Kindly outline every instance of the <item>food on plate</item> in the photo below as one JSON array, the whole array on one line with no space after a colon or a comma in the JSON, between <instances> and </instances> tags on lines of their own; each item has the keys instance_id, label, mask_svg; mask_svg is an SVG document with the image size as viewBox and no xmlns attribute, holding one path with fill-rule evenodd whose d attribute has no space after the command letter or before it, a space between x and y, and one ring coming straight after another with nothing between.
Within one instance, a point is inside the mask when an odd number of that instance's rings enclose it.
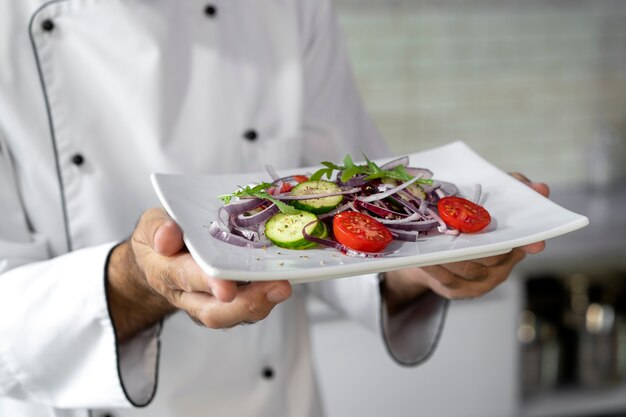
<instances>
[{"instance_id":1,"label":"food on plate","mask_svg":"<svg viewBox=\"0 0 626 417\"><path fill-rule=\"evenodd\" d=\"M324 239L328 234L327 228L323 222L318 220L316 215L302 210L299 214L290 214L278 213L274 215L266 222L265 229L265 236L276 245L282 247L290 249L304 249L315 246L317 244L305 238L303 231L306 227L306 234Z\"/></svg>"},{"instance_id":2,"label":"food on plate","mask_svg":"<svg viewBox=\"0 0 626 417\"><path fill-rule=\"evenodd\" d=\"M385 248L394 238L388 228L378 221L370 216L357 211L345 211L335 215L333 219L333 230L335 239L340 243L347 247L358 251L369 252L379 252Z\"/></svg>"},{"instance_id":3,"label":"food on plate","mask_svg":"<svg viewBox=\"0 0 626 417\"><path fill-rule=\"evenodd\" d=\"M321 214L329 212L338 206L344 198L339 192L341 191L339 186L335 182L320 180L308 180L297 185L291 189L291 194L295 196L307 196L325 194L330 194L326 197L298 200L293 200L292 205L297 209L316 214Z\"/></svg>"},{"instance_id":4,"label":"food on plate","mask_svg":"<svg viewBox=\"0 0 626 417\"><path fill-rule=\"evenodd\" d=\"M491 219L486 209L476 203L480 198L479 186L473 202L459 196L458 188L453 184L435 179L431 170L409 166L409 157L401 157L380 165L365 158L365 163L355 164L349 154L340 165L330 162L321 162L322 168L311 174L280 177L271 166L267 169L272 181L244 186L233 192L219 197L224 203L209 230L212 236L222 241L243 247L264 248L274 245L290 249L305 249L320 245L331 247L351 256L374 257L389 254L385 250L393 240L414 241L421 235L472 233L482 230L490 223Z\"/></svg>"},{"instance_id":5,"label":"food on plate","mask_svg":"<svg viewBox=\"0 0 626 417\"><path fill-rule=\"evenodd\" d=\"M490 215L485 208L464 198L456 196L447 196L439 200L437 204L439 214L446 224L462 232L469 233L474 233L483 229L489 225L491 221Z\"/></svg>"}]
</instances>

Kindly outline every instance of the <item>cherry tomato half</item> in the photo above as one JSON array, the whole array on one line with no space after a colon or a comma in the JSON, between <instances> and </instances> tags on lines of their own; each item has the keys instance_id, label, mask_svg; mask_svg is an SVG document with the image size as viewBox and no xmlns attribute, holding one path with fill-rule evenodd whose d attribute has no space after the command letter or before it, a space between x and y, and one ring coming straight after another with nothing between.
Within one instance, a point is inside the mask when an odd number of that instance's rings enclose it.
<instances>
[{"instance_id":1,"label":"cherry tomato half","mask_svg":"<svg viewBox=\"0 0 626 417\"><path fill-rule=\"evenodd\" d=\"M485 228L491 221L491 217L487 210L481 206L461 197L449 196L439 200L438 205L439 214L445 223L451 227L466 233L472 233L477 232Z\"/></svg>"},{"instance_id":2,"label":"cherry tomato half","mask_svg":"<svg viewBox=\"0 0 626 417\"><path fill-rule=\"evenodd\" d=\"M358 212L346 211L335 215L333 221L333 230L335 238L338 242L351 249L366 252L378 252L384 249L393 239L393 237L388 229L381 223L368 215Z\"/></svg>"},{"instance_id":3,"label":"cherry tomato half","mask_svg":"<svg viewBox=\"0 0 626 417\"><path fill-rule=\"evenodd\" d=\"M284 193L288 192L295 186L288 182L283 182L279 192ZM293 175L295 176L291 176L296 183L300 183L308 181L310 179L306 176L302 175Z\"/></svg>"}]
</instances>

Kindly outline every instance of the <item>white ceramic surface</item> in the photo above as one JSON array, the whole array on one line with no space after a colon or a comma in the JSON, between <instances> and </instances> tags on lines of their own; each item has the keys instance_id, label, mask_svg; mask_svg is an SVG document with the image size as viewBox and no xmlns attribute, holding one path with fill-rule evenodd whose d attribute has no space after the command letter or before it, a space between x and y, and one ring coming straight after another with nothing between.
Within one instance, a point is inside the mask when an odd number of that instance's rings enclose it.
<instances>
[{"instance_id":1,"label":"white ceramic surface","mask_svg":"<svg viewBox=\"0 0 626 417\"><path fill-rule=\"evenodd\" d=\"M410 165L427 168L433 171L436 179L455 183L464 197L472 198L476 183L482 185L481 203L492 215L492 222L485 230L475 234L462 234L458 236L441 235L420 237L416 242L393 242L388 248L393 254L378 258L361 258L349 257L329 248L301 250L288 250L276 247L261 249L241 248L218 241L208 234L209 223L217 219L217 211L222 203L216 196L232 192L239 186L271 179L266 172L223 176L178 175L154 173L152 177L153 186L165 209L183 230L187 247L194 258L207 273L218 278L245 281L287 279L294 283L299 283L385 271L413 266L421 266L477 258L507 252L516 247L548 239L574 231L587 225L589 221L586 217L570 211L543 197L485 160L462 142L456 142L433 149L410 155ZM312 167L289 171L279 171L280 175L292 173L312 173L317 168Z\"/></svg>"}]
</instances>

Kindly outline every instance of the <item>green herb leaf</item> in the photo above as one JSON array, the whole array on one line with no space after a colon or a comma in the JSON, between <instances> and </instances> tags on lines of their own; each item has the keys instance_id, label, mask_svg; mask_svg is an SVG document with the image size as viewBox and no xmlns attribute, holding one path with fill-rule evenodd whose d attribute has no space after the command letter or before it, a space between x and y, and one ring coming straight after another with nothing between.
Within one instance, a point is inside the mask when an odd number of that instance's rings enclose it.
<instances>
[{"instance_id":1,"label":"green herb leaf","mask_svg":"<svg viewBox=\"0 0 626 417\"><path fill-rule=\"evenodd\" d=\"M268 200L277 205L280 211L286 214L296 214L301 211L275 198L267 192L267 189L273 186L273 184L264 182L253 187L250 186L242 187L238 190L230 194L222 195L217 198L221 199L225 204L229 204L233 198L259 198Z\"/></svg>"},{"instance_id":2,"label":"green herb leaf","mask_svg":"<svg viewBox=\"0 0 626 417\"><path fill-rule=\"evenodd\" d=\"M321 168L310 176L309 179L312 181L316 181L322 179L323 176L325 176L329 179L331 179L332 175L335 170L341 170L341 167L331 162L325 161L320 164L326 168Z\"/></svg>"}]
</instances>

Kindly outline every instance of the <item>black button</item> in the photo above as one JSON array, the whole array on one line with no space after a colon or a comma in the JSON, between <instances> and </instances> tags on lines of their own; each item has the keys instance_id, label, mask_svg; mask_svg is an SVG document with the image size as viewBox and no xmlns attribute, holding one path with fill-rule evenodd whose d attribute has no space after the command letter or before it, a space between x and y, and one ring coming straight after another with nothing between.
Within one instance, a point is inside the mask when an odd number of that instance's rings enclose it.
<instances>
[{"instance_id":1,"label":"black button","mask_svg":"<svg viewBox=\"0 0 626 417\"><path fill-rule=\"evenodd\" d=\"M217 14L217 10L216 6L210 4L206 6L204 10L205 14L209 17L215 17Z\"/></svg>"},{"instance_id":2,"label":"black button","mask_svg":"<svg viewBox=\"0 0 626 417\"><path fill-rule=\"evenodd\" d=\"M255 140L258 138L258 135L256 131L251 129L244 132L244 138L250 141L254 141Z\"/></svg>"},{"instance_id":3,"label":"black button","mask_svg":"<svg viewBox=\"0 0 626 417\"><path fill-rule=\"evenodd\" d=\"M272 379L274 376L274 372L272 368L270 367L266 367L262 370L262 374L263 378L268 379Z\"/></svg>"},{"instance_id":4,"label":"black button","mask_svg":"<svg viewBox=\"0 0 626 417\"><path fill-rule=\"evenodd\" d=\"M49 19L47 19L43 21L41 26L43 30L49 32L53 30L55 26L53 21Z\"/></svg>"},{"instance_id":5,"label":"black button","mask_svg":"<svg viewBox=\"0 0 626 417\"><path fill-rule=\"evenodd\" d=\"M80 166L84 164L84 157L80 154L77 154L73 155L71 160L73 164L77 165L75 166Z\"/></svg>"}]
</instances>

